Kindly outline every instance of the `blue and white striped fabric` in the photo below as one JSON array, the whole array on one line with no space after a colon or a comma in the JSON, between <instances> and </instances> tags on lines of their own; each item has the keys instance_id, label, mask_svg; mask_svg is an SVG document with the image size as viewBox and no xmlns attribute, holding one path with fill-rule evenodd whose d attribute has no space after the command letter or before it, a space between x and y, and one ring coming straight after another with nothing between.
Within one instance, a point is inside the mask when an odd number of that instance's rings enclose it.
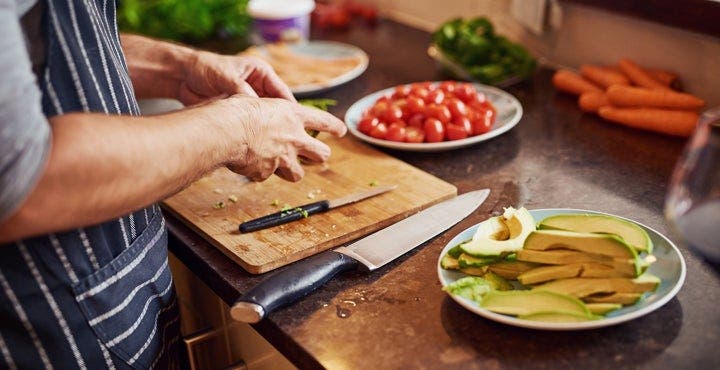
<instances>
[{"instance_id":1,"label":"blue and white striped fabric","mask_svg":"<svg viewBox=\"0 0 720 370\"><path fill-rule=\"evenodd\" d=\"M0 368L119 369L178 368L179 327L178 308L167 258L167 232L159 207L152 206L112 221L67 232L38 237L0 246ZM139 111L122 52L115 20L115 4L113 0L47 0L41 4L44 8L43 27L46 45L46 59L38 80L43 96L43 109L47 117L72 112L94 112L137 115Z\"/></svg>"}]
</instances>

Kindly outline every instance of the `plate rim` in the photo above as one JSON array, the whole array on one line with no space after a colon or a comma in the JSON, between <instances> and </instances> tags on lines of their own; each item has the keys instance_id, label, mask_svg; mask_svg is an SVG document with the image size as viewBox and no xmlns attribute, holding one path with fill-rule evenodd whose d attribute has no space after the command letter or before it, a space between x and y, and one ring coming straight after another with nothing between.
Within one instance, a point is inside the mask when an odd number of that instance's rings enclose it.
<instances>
[{"instance_id":1,"label":"plate rim","mask_svg":"<svg viewBox=\"0 0 720 370\"><path fill-rule=\"evenodd\" d=\"M529 212L562 212L585 213L607 215L629 221L650 231L662 239L678 259L680 263L680 275L672 288L662 297L646 306L619 316L597 320L575 323L557 323L525 320L506 315L495 313L480 307L475 301L446 292L449 297L469 311L482 317L501 323L524 328L557 331L584 330L616 325L644 316L658 309L674 298L682 287L686 278L686 263L679 248L666 236L654 229L644 224L628 218L605 212L573 208L540 208L529 210ZM441 264L442 256L455 245L455 238L467 231L477 227L480 223L476 223L457 233L445 246L441 251L436 265L438 278L443 288L447 285L442 272L454 273L451 271L442 269Z\"/></svg>"},{"instance_id":2,"label":"plate rim","mask_svg":"<svg viewBox=\"0 0 720 370\"><path fill-rule=\"evenodd\" d=\"M386 88L366 95L354 102L347 110L344 119L345 124L352 135L361 140L377 146L399 150L421 152L433 152L457 149L476 144L490 139L500 135L508 131L517 125L521 119L524 113L523 107L517 98L513 95L499 88L474 82L467 82L474 86L479 91L489 91L508 99L512 107L517 111L505 124L500 127L492 129L486 133L459 140L447 141L436 143L406 143L377 139L364 134L357 130L357 122L351 124L350 120L357 117L350 117L350 113L359 109L358 106L364 105L367 101L374 100L387 93L392 91L399 86L407 85L412 83L401 84ZM443 81L429 81L436 84ZM359 123L359 116L357 120Z\"/></svg>"},{"instance_id":3,"label":"plate rim","mask_svg":"<svg viewBox=\"0 0 720 370\"><path fill-rule=\"evenodd\" d=\"M357 46L341 42L328 40L309 40L305 42L289 45L292 47L302 46L311 44L320 45L325 45L350 50L358 55L361 59L361 63L353 69L326 82L300 85L294 87L290 87L291 92L298 97L302 97L311 94L317 93L331 88L336 87L353 80L365 72L369 65L369 55L363 50Z\"/></svg>"}]
</instances>

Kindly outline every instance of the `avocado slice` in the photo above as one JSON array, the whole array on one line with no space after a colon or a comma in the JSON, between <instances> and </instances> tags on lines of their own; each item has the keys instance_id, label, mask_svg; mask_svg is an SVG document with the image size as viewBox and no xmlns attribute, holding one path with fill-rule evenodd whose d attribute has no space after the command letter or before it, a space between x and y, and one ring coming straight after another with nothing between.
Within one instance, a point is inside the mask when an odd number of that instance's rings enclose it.
<instances>
[{"instance_id":1,"label":"avocado slice","mask_svg":"<svg viewBox=\"0 0 720 370\"><path fill-rule=\"evenodd\" d=\"M586 304L603 303L615 303L623 305L632 305L638 302L642 296L642 293L613 293L611 294L597 294L585 297L582 299L588 303Z\"/></svg>"},{"instance_id":2,"label":"avocado slice","mask_svg":"<svg viewBox=\"0 0 720 370\"><path fill-rule=\"evenodd\" d=\"M505 240L510 237L510 231L508 227L504 221L502 216L495 216L497 217L492 217L480 223L472 239L474 240L481 239Z\"/></svg>"},{"instance_id":3,"label":"avocado slice","mask_svg":"<svg viewBox=\"0 0 720 370\"><path fill-rule=\"evenodd\" d=\"M589 253L598 254L615 258L633 259L637 259L637 252L630 246L617 236L609 234L583 233L558 230L538 230L530 233L524 243L523 249L546 251L544 250L566 249Z\"/></svg>"},{"instance_id":4,"label":"avocado slice","mask_svg":"<svg viewBox=\"0 0 720 370\"><path fill-rule=\"evenodd\" d=\"M579 277L594 278L614 278L631 277L635 277L635 271L631 272L625 271L621 271L617 269L610 265L603 264L597 263L582 263L582 268Z\"/></svg>"},{"instance_id":5,"label":"avocado slice","mask_svg":"<svg viewBox=\"0 0 720 370\"><path fill-rule=\"evenodd\" d=\"M580 275L582 270L582 264L569 264L565 265L561 265L541 266L524 272L517 277L517 279L521 284L526 285L535 284L557 279L576 277Z\"/></svg>"},{"instance_id":6,"label":"avocado slice","mask_svg":"<svg viewBox=\"0 0 720 370\"><path fill-rule=\"evenodd\" d=\"M621 278L571 278L554 280L538 286L534 287L533 290L546 290L569 295L580 298L595 294L608 293L643 293L649 291L654 291L660 283L660 278L646 274L635 279Z\"/></svg>"},{"instance_id":7,"label":"avocado slice","mask_svg":"<svg viewBox=\"0 0 720 370\"><path fill-rule=\"evenodd\" d=\"M548 217L539 222L538 229L551 229L593 233L601 233L614 234L620 236L624 241L632 246L638 251L644 251L651 254L653 248L653 244L648 234L643 228L632 222L609 215L589 214L563 214Z\"/></svg>"},{"instance_id":8,"label":"avocado slice","mask_svg":"<svg viewBox=\"0 0 720 370\"><path fill-rule=\"evenodd\" d=\"M460 272L465 273L463 274L481 277L485 275L488 271L488 266L483 266L481 267L472 267L460 268Z\"/></svg>"},{"instance_id":9,"label":"avocado slice","mask_svg":"<svg viewBox=\"0 0 720 370\"><path fill-rule=\"evenodd\" d=\"M639 276L648 267L644 266L641 259L631 259L615 258L597 254L580 252L569 250L554 250L540 251L524 249L516 252L516 256L519 261L556 265L580 263L595 263L610 266L619 272L624 276L631 277Z\"/></svg>"},{"instance_id":10,"label":"avocado slice","mask_svg":"<svg viewBox=\"0 0 720 370\"><path fill-rule=\"evenodd\" d=\"M523 261L501 261L488 266L488 270L506 279L517 279L517 277L524 272L540 266L536 263L527 262Z\"/></svg>"},{"instance_id":11,"label":"avocado slice","mask_svg":"<svg viewBox=\"0 0 720 370\"><path fill-rule=\"evenodd\" d=\"M470 255L466 253L463 253L457 258L460 268L475 267L480 267L488 265L498 261L498 257L493 256L484 258L482 257L475 257Z\"/></svg>"},{"instance_id":12,"label":"avocado slice","mask_svg":"<svg viewBox=\"0 0 720 370\"><path fill-rule=\"evenodd\" d=\"M440 264L443 269L452 270L456 270L460 268L459 264L457 259L452 257L448 252L447 254L445 254L441 260Z\"/></svg>"},{"instance_id":13,"label":"avocado slice","mask_svg":"<svg viewBox=\"0 0 720 370\"><path fill-rule=\"evenodd\" d=\"M587 306L591 313L598 315L604 315L612 311L622 308L622 304L616 303L586 303L586 308Z\"/></svg>"},{"instance_id":14,"label":"avocado slice","mask_svg":"<svg viewBox=\"0 0 720 370\"><path fill-rule=\"evenodd\" d=\"M498 219L507 226L509 239L503 240L497 240L490 237L495 234L481 235L475 235L471 241L459 245L465 253L478 257L499 256L504 253L513 252L522 249L525 239L531 232L535 230L535 221L531 214L523 207L517 210L510 207ZM493 230L489 225L487 230ZM477 231L481 231L480 226Z\"/></svg>"},{"instance_id":15,"label":"avocado slice","mask_svg":"<svg viewBox=\"0 0 720 370\"><path fill-rule=\"evenodd\" d=\"M513 315L528 315L541 312L556 311L573 313L581 315L590 316L590 312L583 302L576 298L571 296L550 291L518 290L512 291L490 291L485 294L480 304L481 307L497 313Z\"/></svg>"},{"instance_id":16,"label":"avocado slice","mask_svg":"<svg viewBox=\"0 0 720 370\"><path fill-rule=\"evenodd\" d=\"M538 312L526 315L519 315L518 318L521 319L533 321L552 322L583 322L587 321L598 320L603 317L591 314L587 315L570 312L556 311L547 311L545 312Z\"/></svg>"},{"instance_id":17,"label":"avocado slice","mask_svg":"<svg viewBox=\"0 0 720 370\"><path fill-rule=\"evenodd\" d=\"M514 289L512 285L504 278L494 273L489 271L482 276L491 285L494 290L503 291L508 291Z\"/></svg>"}]
</instances>

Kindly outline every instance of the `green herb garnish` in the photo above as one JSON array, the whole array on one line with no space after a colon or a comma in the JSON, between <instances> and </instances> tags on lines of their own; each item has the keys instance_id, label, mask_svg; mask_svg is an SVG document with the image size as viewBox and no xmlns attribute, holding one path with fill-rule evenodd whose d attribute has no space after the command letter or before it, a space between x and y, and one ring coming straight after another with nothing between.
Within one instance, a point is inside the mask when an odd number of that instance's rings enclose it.
<instances>
[{"instance_id":1,"label":"green herb garnish","mask_svg":"<svg viewBox=\"0 0 720 370\"><path fill-rule=\"evenodd\" d=\"M322 110L327 111L329 107L337 105L337 100L324 98L318 99L305 99L298 101L302 105L314 107Z\"/></svg>"}]
</instances>

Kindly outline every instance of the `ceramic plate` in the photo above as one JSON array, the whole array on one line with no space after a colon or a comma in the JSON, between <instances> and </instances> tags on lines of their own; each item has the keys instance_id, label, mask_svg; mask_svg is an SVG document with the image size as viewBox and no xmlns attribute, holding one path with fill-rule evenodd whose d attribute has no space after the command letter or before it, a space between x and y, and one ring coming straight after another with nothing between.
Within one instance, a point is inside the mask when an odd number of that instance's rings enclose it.
<instances>
[{"instance_id":1,"label":"ceramic plate","mask_svg":"<svg viewBox=\"0 0 720 370\"><path fill-rule=\"evenodd\" d=\"M357 47L352 45L337 42L327 41L309 41L306 42L288 45L291 51L297 54L310 57L332 60L332 59L351 58L355 57L360 59L361 62L354 68L334 78L322 83L317 83L291 86L291 90L296 97L302 97L317 93L340 85L350 81L358 77L367 69L369 61L369 57L364 51ZM263 52L263 47L260 46L258 51Z\"/></svg>"},{"instance_id":2,"label":"ceramic plate","mask_svg":"<svg viewBox=\"0 0 720 370\"><path fill-rule=\"evenodd\" d=\"M363 141L382 147L407 151L430 152L441 151L461 148L488 140L508 131L517 124L522 116L523 110L521 105L515 97L505 91L489 86L475 83L473 84L478 91L484 93L496 108L497 112L496 120L491 130L487 133L458 140L446 141L435 143L405 143L373 138L358 131L357 126L364 112L374 104L383 95L392 93L396 87L389 88L367 95L353 104L348 110L345 116L345 122L352 134Z\"/></svg>"},{"instance_id":3,"label":"ceramic plate","mask_svg":"<svg viewBox=\"0 0 720 370\"><path fill-rule=\"evenodd\" d=\"M453 300L465 308L488 319L511 325L528 328L550 330L581 330L609 326L625 322L645 315L659 308L673 298L680 289L684 281L686 273L685 263L677 247L667 238L653 229L628 219L647 231L654 245L653 254L657 259L647 270L661 279L661 283L655 292L645 294L640 302L609 313L604 318L599 320L575 323L562 323L531 321L492 312L482 308L476 303L468 299L450 294ZM529 211L537 222L551 215L580 213L591 214L606 214L600 212L572 209L541 209ZM440 266L440 259L438 259L437 269L439 278L443 287L466 275L457 271L444 270ZM476 224L454 237L446 246L441 253L441 258L449 249L463 241L471 239L477 228Z\"/></svg>"}]
</instances>

